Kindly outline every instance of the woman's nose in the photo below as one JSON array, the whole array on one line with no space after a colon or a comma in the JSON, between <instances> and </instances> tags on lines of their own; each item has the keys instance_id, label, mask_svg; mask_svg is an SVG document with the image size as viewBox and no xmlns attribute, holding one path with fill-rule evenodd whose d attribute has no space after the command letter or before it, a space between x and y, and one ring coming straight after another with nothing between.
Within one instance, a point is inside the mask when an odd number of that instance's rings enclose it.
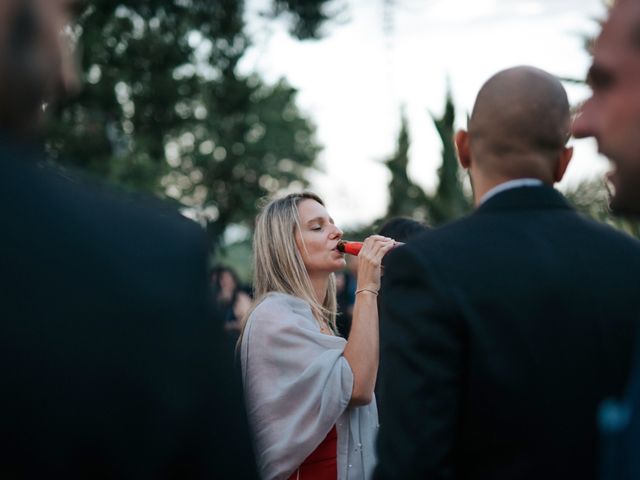
<instances>
[{"instance_id":1,"label":"woman's nose","mask_svg":"<svg viewBox=\"0 0 640 480\"><path fill-rule=\"evenodd\" d=\"M343 232L339 227L335 226L334 225L334 230L333 234L334 238L340 238L343 236Z\"/></svg>"}]
</instances>

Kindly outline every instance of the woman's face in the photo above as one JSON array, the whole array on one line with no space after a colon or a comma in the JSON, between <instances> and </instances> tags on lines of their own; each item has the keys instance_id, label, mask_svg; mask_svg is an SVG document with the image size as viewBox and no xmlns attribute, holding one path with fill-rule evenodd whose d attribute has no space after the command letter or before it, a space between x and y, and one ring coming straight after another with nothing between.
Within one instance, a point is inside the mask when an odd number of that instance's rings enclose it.
<instances>
[{"instance_id":1,"label":"woman's face","mask_svg":"<svg viewBox=\"0 0 640 480\"><path fill-rule=\"evenodd\" d=\"M336 249L338 243L343 233L339 228L335 226L325 207L313 199L304 199L298 205L300 229L296 231L295 236L296 245L302 256L307 271L311 277L320 274L329 274L341 270L345 265L344 255Z\"/></svg>"}]
</instances>

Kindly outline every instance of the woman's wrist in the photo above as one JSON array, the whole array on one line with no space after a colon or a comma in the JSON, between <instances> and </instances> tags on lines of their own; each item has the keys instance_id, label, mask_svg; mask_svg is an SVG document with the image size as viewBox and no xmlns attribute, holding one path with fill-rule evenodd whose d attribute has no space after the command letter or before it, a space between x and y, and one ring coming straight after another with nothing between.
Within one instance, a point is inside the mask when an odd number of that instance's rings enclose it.
<instances>
[{"instance_id":1,"label":"woman's wrist","mask_svg":"<svg viewBox=\"0 0 640 480\"><path fill-rule=\"evenodd\" d=\"M361 293L367 293L372 294L376 296L378 295L378 291L377 289L375 290L371 288L359 288L361 289L357 289L355 293L357 295Z\"/></svg>"}]
</instances>

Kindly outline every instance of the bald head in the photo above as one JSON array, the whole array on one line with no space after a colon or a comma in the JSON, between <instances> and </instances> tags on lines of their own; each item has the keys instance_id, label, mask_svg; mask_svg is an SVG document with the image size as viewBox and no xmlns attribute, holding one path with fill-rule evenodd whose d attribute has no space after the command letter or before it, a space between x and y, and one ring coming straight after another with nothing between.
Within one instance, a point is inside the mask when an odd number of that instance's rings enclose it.
<instances>
[{"instance_id":1,"label":"bald head","mask_svg":"<svg viewBox=\"0 0 640 480\"><path fill-rule=\"evenodd\" d=\"M539 178L553 182L555 163L567 140L570 124L570 112L566 93L562 85L555 77L537 68L523 66L508 69L497 73L484 84L478 95L469 124L469 147L477 167L488 174L507 179L527 177Z\"/></svg>"}]
</instances>

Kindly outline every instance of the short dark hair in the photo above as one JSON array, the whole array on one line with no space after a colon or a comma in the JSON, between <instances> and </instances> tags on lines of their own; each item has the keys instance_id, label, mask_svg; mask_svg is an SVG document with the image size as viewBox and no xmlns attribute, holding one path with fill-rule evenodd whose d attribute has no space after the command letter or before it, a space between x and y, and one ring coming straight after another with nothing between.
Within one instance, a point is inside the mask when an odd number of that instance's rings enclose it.
<instances>
[{"instance_id":1,"label":"short dark hair","mask_svg":"<svg viewBox=\"0 0 640 480\"><path fill-rule=\"evenodd\" d=\"M407 217L393 217L395 218L388 219L379 230L379 234L383 236L388 237L400 242L406 242L412 238L430 229L429 227L423 223Z\"/></svg>"}]
</instances>

